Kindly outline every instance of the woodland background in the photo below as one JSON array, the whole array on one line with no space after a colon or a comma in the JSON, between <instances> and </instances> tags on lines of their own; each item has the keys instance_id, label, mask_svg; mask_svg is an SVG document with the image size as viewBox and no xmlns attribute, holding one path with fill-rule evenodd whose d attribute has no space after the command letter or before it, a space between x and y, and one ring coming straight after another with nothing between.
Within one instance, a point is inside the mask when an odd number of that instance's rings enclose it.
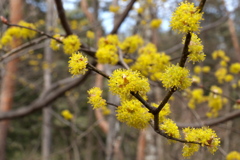
<instances>
[{"instance_id":1,"label":"woodland background","mask_svg":"<svg viewBox=\"0 0 240 160\"><path fill-rule=\"evenodd\" d=\"M1 125L0 132L0 160L10 159L23 160L92 160L96 159L117 160L179 160L184 159L181 155L182 143L169 143L167 139L156 134L151 127L141 131L131 128L117 121L114 116L114 107L109 106L112 112L109 116L105 116L98 110L93 111L88 102L86 91L93 86L101 86L105 92L104 97L111 102L117 103L117 98L109 94L105 80L93 72L83 82L76 78L72 78L68 71L68 56L61 51L54 52L49 47L49 40L38 34L36 41L31 40L18 44L14 47L30 44L7 58L3 58L6 53L10 53L14 49L0 50L0 81L1 85L0 114ZM66 16L72 32L80 37L81 41L91 47L84 50L96 50L97 39L110 33L117 33L123 39L128 36L136 33L142 36L144 40L156 44L159 51L163 51L172 57L172 63L177 62L183 46L181 42L182 36L170 30L167 23L180 0L153 0L153 4L147 5L144 14L137 14L136 9L141 4L145 4L146 0L129 0L125 1L119 0L83 0L79 1L63 0ZM214 50L223 49L230 58L230 63L240 62L240 49L239 45L240 29L240 3L235 0L229 1L227 7L223 0L207 0L204 10L204 20L201 24L202 28L200 34L204 47L206 59L200 66L210 66L212 70L219 68L219 63L212 60L211 55ZM196 124L200 122L219 122L213 123L213 128L221 139L221 147L213 156L203 149L190 158L195 160L218 159L224 159L227 153L234 150L240 151L240 141L239 112L232 107L236 103L230 100L221 111L218 118L208 120L205 114L208 109L206 104L198 106L196 110L192 110L187 107L187 100L182 91L176 93L171 103L172 117L180 126ZM55 5L55 1L47 0L0 0L0 15L8 19L11 23L16 24L20 19L36 24L38 29L50 34L57 32L63 35L69 34L58 18L58 14ZM236 100L240 98L239 87L233 89L230 83L219 84L213 72L201 76L205 89L214 84L220 86L223 90L224 95ZM149 95L150 99L157 101L161 100L165 93L163 87L155 87ZM163 19L163 23L159 29L152 29L146 25L140 25L142 19L148 23L155 18ZM61 110L69 109L75 115L72 121L65 120L61 115ZM120 28L116 27L130 3L135 3L133 8L124 19ZM108 7L112 4L121 6L118 14L110 13ZM86 33L89 29L95 33L95 40L86 38ZM115 67L104 65L97 65L109 73ZM0 37L8 26L0 22ZM6 93L5 77L11 83L10 88ZM4 107L3 99L7 99L7 107ZM190 70L196 65L187 64ZM47 62L52 67L44 67ZM219 123L221 117L225 119ZM11 111L7 116L6 111ZM196 4L200 1L195 0ZM46 101L47 97L51 100ZM206 94L210 91L206 90Z\"/></svg>"}]
</instances>

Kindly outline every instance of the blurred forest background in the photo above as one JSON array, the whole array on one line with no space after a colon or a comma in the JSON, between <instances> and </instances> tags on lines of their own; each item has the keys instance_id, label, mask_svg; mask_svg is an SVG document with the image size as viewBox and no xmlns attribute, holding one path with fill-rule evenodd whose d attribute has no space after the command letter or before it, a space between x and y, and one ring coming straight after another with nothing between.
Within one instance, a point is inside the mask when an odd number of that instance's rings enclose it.
<instances>
[{"instance_id":1,"label":"blurred forest background","mask_svg":"<svg viewBox=\"0 0 240 160\"><path fill-rule=\"evenodd\" d=\"M13 47L31 43L32 44L5 58L1 58L14 49L1 48L0 57L1 106L0 117L1 121L0 136L0 160L12 159L19 160L104 160L182 160L182 143L169 143L167 139L155 133L151 127L144 130L137 130L117 121L114 115L114 107L110 105L111 115L105 115L99 110L94 110L87 102L87 90L94 86L100 86L104 91L104 97L110 102L118 104L118 99L109 94L106 80L92 72L83 83L79 82L79 78L72 78L68 70L68 64L69 56L60 51L52 51L49 46L49 40L38 33L37 38L21 42ZM216 50L223 50L231 60L227 62L227 66L240 61L240 50L239 46L240 30L240 3L236 0L226 0L227 4L222 0L207 0L204 10L204 20L201 24L202 28L200 34L207 60L201 63L187 65L191 72L201 77L201 85L205 87L204 94L208 96L210 86L215 85L221 87L228 100L216 118L209 119L206 115L209 109L207 103L200 104L195 110L188 108L188 97L186 92L180 90L174 94L174 99L170 101L172 114L171 118L175 120L180 127L206 122L212 122L230 114L237 113L228 119L218 123L213 124L213 128L221 139L221 147L213 156L203 148L190 159L196 160L225 159L226 154L234 150L240 151L240 139L239 112L233 107L240 95L238 82L239 72L232 81L222 83L218 81L214 73L221 66L220 61L212 59L212 53ZM143 37L146 42L151 42L157 46L159 52L164 52L171 57L171 63L177 63L183 46L182 41L182 36L171 30L168 25L172 13L181 0L140 0L136 2L132 0L62 0L66 16L72 32L77 35L86 46L85 50L97 50L97 39L110 34L130 3L135 2L131 10L116 33L122 40L130 35L137 34ZM60 22L56 8L55 1L51 0L0 0L0 14L14 24L21 20L35 24L37 29L52 35L59 32L62 36L67 34ZM148 96L151 101L159 102L166 92L161 86L153 83L154 87ZM194 73L195 65L202 66L209 66L212 70L208 73ZM163 22L157 30L150 27L151 20L157 18ZM8 81L13 81L12 86L8 93L4 92L6 86L4 80L8 74ZM61 114L63 110L69 110L73 115L73 119L67 120ZM118 66L102 65L97 66L108 73ZM8 26L0 22L0 37L4 34ZM8 107L3 109L3 98L9 95ZM88 30L95 33L95 38L91 39L86 36ZM9 73L6 69L12 59L13 70ZM119 6L118 11L109 10L110 5ZM56 97L51 99L44 105L45 100L55 95ZM31 108L27 112L21 113L21 109ZM11 111L11 115L4 117L5 113ZM191 0L195 2L198 6L199 0ZM143 13L138 8L144 8Z\"/></svg>"}]
</instances>

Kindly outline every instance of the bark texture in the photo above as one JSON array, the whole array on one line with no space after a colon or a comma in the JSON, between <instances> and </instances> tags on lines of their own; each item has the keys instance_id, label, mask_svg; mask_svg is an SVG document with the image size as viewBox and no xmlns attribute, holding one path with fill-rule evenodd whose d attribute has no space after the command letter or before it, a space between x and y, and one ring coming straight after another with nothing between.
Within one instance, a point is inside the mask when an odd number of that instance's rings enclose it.
<instances>
[{"instance_id":1,"label":"bark texture","mask_svg":"<svg viewBox=\"0 0 240 160\"><path fill-rule=\"evenodd\" d=\"M0 112L6 112L10 110L11 110L12 106L14 92L15 86L15 79L17 71L17 69L18 59L13 59L6 64L5 71L1 85L1 89L0 106ZM0 122L0 160L6 160L6 154L7 138L7 134L9 126L9 122L10 121L7 120ZM11 23L17 23L22 19L22 15L23 1L21 0L10 0L10 19ZM16 48L19 44L19 40L15 39L12 43L12 48Z\"/></svg>"}]
</instances>

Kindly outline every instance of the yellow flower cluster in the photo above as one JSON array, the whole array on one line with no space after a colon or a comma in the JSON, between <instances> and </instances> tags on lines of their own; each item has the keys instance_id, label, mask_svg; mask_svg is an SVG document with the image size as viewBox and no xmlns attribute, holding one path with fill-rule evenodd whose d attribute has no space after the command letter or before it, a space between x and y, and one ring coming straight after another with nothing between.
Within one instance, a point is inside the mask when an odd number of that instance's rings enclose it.
<instances>
[{"instance_id":1,"label":"yellow flower cluster","mask_svg":"<svg viewBox=\"0 0 240 160\"><path fill-rule=\"evenodd\" d=\"M173 29L173 30L177 30L180 33L185 33L199 31L200 27L200 20L204 19L202 17L203 13L199 13L197 9L198 8L194 6L194 3L190 3L185 1L180 3L178 8L176 9L171 18L170 25Z\"/></svg>"},{"instance_id":2,"label":"yellow flower cluster","mask_svg":"<svg viewBox=\"0 0 240 160\"><path fill-rule=\"evenodd\" d=\"M150 53L142 54L138 57L136 61L131 67L134 70L139 70L143 75L148 76L153 80L159 80L159 77L164 71L170 63L170 61L169 63L170 57L164 53L160 53L152 52L154 53Z\"/></svg>"},{"instance_id":3,"label":"yellow flower cluster","mask_svg":"<svg viewBox=\"0 0 240 160\"><path fill-rule=\"evenodd\" d=\"M1 42L2 45L9 45L15 37L16 38L20 38L26 40L24 39L33 38L36 36L36 32L28 29L17 27L12 27L8 29L3 35L0 42ZM31 23L28 23L24 21L21 21L17 24L25 27L33 28L31 29L36 29L35 25Z\"/></svg>"},{"instance_id":4,"label":"yellow flower cluster","mask_svg":"<svg viewBox=\"0 0 240 160\"><path fill-rule=\"evenodd\" d=\"M219 83L223 83L223 81L225 78L227 74L227 69L224 67L219 68L215 73L215 76L217 79Z\"/></svg>"},{"instance_id":5,"label":"yellow flower cluster","mask_svg":"<svg viewBox=\"0 0 240 160\"><path fill-rule=\"evenodd\" d=\"M180 67L179 65L170 65L161 76L160 80L162 81L164 87L168 89L174 87L178 88L179 89L183 89L181 90L188 88L192 83L192 79L188 77L190 76L189 71L188 69Z\"/></svg>"},{"instance_id":6,"label":"yellow flower cluster","mask_svg":"<svg viewBox=\"0 0 240 160\"><path fill-rule=\"evenodd\" d=\"M80 28L78 28L79 26L78 21L76 20L71 20L70 23L71 29L75 30Z\"/></svg>"},{"instance_id":7,"label":"yellow flower cluster","mask_svg":"<svg viewBox=\"0 0 240 160\"><path fill-rule=\"evenodd\" d=\"M199 150L200 146L197 144L191 144L185 143L183 147L182 153L183 151L182 155L185 157L189 157L193 155L193 154Z\"/></svg>"},{"instance_id":8,"label":"yellow flower cluster","mask_svg":"<svg viewBox=\"0 0 240 160\"><path fill-rule=\"evenodd\" d=\"M226 160L240 160L240 153L236 151L233 151L229 153L228 154L226 157Z\"/></svg>"},{"instance_id":9,"label":"yellow flower cluster","mask_svg":"<svg viewBox=\"0 0 240 160\"><path fill-rule=\"evenodd\" d=\"M167 135L175 138L179 138L181 137L179 131L178 127L174 121L170 119L165 119L161 125L160 123L160 129L164 131Z\"/></svg>"},{"instance_id":10,"label":"yellow flower cluster","mask_svg":"<svg viewBox=\"0 0 240 160\"><path fill-rule=\"evenodd\" d=\"M142 38L138 35L132 35L134 36L130 36L125 39L120 45L120 47L124 53L129 54L134 53L138 48L142 46L144 42Z\"/></svg>"},{"instance_id":11,"label":"yellow flower cluster","mask_svg":"<svg viewBox=\"0 0 240 160\"><path fill-rule=\"evenodd\" d=\"M196 108L196 105L202 103L206 101L206 97L202 94L204 94L203 89L194 89L192 92L191 90L190 99L188 103L189 108L194 109Z\"/></svg>"},{"instance_id":12,"label":"yellow flower cluster","mask_svg":"<svg viewBox=\"0 0 240 160\"><path fill-rule=\"evenodd\" d=\"M87 102L90 103L93 107L93 109L98 109L100 108L103 112L106 115L110 114L110 110L107 108L107 104L105 99L102 98L102 90L100 88L96 87L93 88L89 89L91 90L88 90L89 97L88 98L89 101Z\"/></svg>"},{"instance_id":13,"label":"yellow flower cluster","mask_svg":"<svg viewBox=\"0 0 240 160\"><path fill-rule=\"evenodd\" d=\"M55 40L53 39L51 39L50 44L50 48L51 46L52 50L56 51L60 49L61 44ZM65 38L59 34L55 34L53 37L60 40L61 41Z\"/></svg>"},{"instance_id":14,"label":"yellow flower cluster","mask_svg":"<svg viewBox=\"0 0 240 160\"><path fill-rule=\"evenodd\" d=\"M83 56L80 52L76 52L78 53L73 53L71 56L69 62L68 60L69 65L69 69L70 67L69 71L73 76L75 75L82 74L86 74L84 73L88 70L86 68L88 61L87 57Z\"/></svg>"},{"instance_id":15,"label":"yellow flower cluster","mask_svg":"<svg viewBox=\"0 0 240 160\"><path fill-rule=\"evenodd\" d=\"M148 79L139 73L141 72L135 71L122 69L118 69L114 71L110 77L109 84L108 84L110 88L109 88L112 93L120 96L121 99L126 100L132 99L132 96L130 92L138 93L140 96L145 97L146 97L146 93L150 90L150 85L149 87Z\"/></svg>"},{"instance_id":16,"label":"yellow flower cluster","mask_svg":"<svg viewBox=\"0 0 240 160\"><path fill-rule=\"evenodd\" d=\"M203 48L204 48L202 44L200 37L199 39L198 36L196 34L192 33L191 35L192 35L190 43L188 47L188 50L190 54L188 55L189 61L192 61L193 63L202 61L204 60L206 55L203 52ZM183 38L183 44L185 41L186 37Z\"/></svg>"},{"instance_id":17,"label":"yellow flower cluster","mask_svg":"<svg viewBox=\"0 0 240 160\"><path fill-rule=\"evenodd\" d=\"M150 24L151 27L154 28L159 28L160 24L161 26L162 20L160 19L153 19Z\"/></svg>"},{"instance_id":18,"label":"yellow flower cluster","mask_svg":"<svg viewBox=\"0 0 240 160\"><path fill-rule=\"evenodd\" d=\"M200 84L201 82L201 80L199 76L193 75L192 78L192 83Z\"/></svg>"},{"instance_id":19,"label":"yellow flower cluster","mask_svg":"<svg viewBox=\"0 0 240 160\"><path fill-rule=\"evenodd\" d=\"M229 61L229 56L228 58L223 50L217 50L212 53L212 58L215 60L218 58L228 61Z\"/></svg>"},{"instance_id":20,"label":"yellow flower cluster","mask_svg":"<svg viewBox=\"0 0 240 160\"><path fill-rule=\"evenodd\" d=\"M81 45L80 39L76 36L78 35L71 35L67 36L67 37L63 39L63 46L64 44L63 48L65 53L70 55L75 52L79 50Z\"/></svg>"},{"instance_id":21,"label":"yellow flower cluster","mask_svg":"<svg viewBox=\"0 0 240 160\"><path fill-rule=\"evenodd\" d=\"M215 132L211 129L207 127L202 127L204 128L187 128L183 129L183 132L185 136L185 140L189 141L188 142L192 141L196 142L201 143L202 146L207 146L210 153L211 151L212 155L217 149L220 143L220 141ZM194 154L194 152L198 151L199 149L199 145L197 144L184 144L183 151L183 155L184 157L188 157Z\"/></svg>"},{"instance_id":22,"label":"yellow flower cluster","mask_svg":"<svg viewBox=\"0 0 240 160\"><path fill-rule=\"evenodd\" d=\"M119 11L120 7L119 6L111 5L109 7L109 11L115 13L117 13Z\"/></svg>"},{"instance_id":23,"label":"yellow flower cluster","mask_svg":"<svg viewBox=\"0 0 240 160\"><path fill-rule=\"evenodd\" d=\"M108 45L118 46L119 44L118 36L116 35L109 35L106 37L101 37L98 42L98 47L100 48L104 47Z\"/></svg>"},{"instance_id":24,"label":"yellow flower cluster","mask_svg":"<svg viewBox=\"0 0 240 160\"><path fill-rule=\"evenodd\" d=\"M73 116L72 113L68 110L63 110L61 113L61 115L65 118L63 119L70 120L74 117Z\"/></svg>"},{"instance_id":25,"label":"yellow flower cluster","mask_svg":"<svg viewBox=\"0 0 240 160\"><path fill-rule=\"evenodd\" d=\"M235 63L231 64L230 68L230 72L234 74L239 74L240 72L240 63Z\"/></svg>"},{"instance_id":26,"label":"yellow flower cluster","mask_svg":"<svg viewBox=\"0 0 240 160\"><path fill-rule=\"evenodd\" d=\"M113 65L117 64L117 63L119 59L117 52L117 50L116 46L111 45L107 45L107 46L100 48L97 50L96 55L97 58L99 63L105 64L109 64Z\"/></svg>"},{"instance_id":27,"label":"yellow flower cluster","mask_svg":"<svg viewBox=\"0 0 240 160\"><path fill-rule=\"evenodd\" d=\"M90 31L87 31L86 33L86 37L90 39L94 39L95 37L95 36L94 32Z\"/></svg>"},{"instance_id":28,"label":"yellow flower cluster","mask_svg":"<svg viewBox=\"0 0 240 160\"><path fill-rule=\"evenodd\" d=\"M119 58L117 52L117 46L119 45L119 41L117 35L108 35L105 39L105 37L100 38L98 42L98 45L99 47L96 53L96 58L97 58L99 63L106 64L110 64L115 65L119 60Z\"/></svg>"},{"instance_id":29,"label":"yellow flower cluster","mask_svg":"<svg viewBox=\"0 0 240 160\"><path fill-rule=\"evenodd\" d=\"M198 65L194 67L194 73L196 74L200 74L201 72L205 73L209 73L211 69L209 66L204 66L202 67Z\"/></svg>"},{"instance_id":30,"label":"yellow flower cluster","mask_svg":"<svg viewBox=\"0 0 240 160\"><path fill-rule=\"evenodd\" d=\"M139 14L143 13L144 9L141 7L140 6L137 10L138 15Z\"/></svg>"},{"instance_id":31,"label":"yellow flower cluster","mask_svg":"<svg viewBox=\"0 0 240 160\"><path fill-rule=\"evenodd\" d=\"M20 37L24 39L32 38L36 36L36 32L28 29L22 28L21 28L18 34L20 34ZM34 29L36 29L35 25L31 23L28 23L24 21L20 21L18 24L18 25L23 26Z\"/></svg>"},{"instance_id":32,"label":"yellow flower cluster","mask_svg":"<svg viewBox=\"0 0 240 160\"><path fill-rule=\"evenodd\" d=\"M152 43L148 43L147 45L142 47L138 50L138 54L141 55L142 54L146 54L157 53L157 47Z\"/></svg>"},{"instance_id":33,"label":"yellow flower cluster","mask_svg":"<svg viewBox=\"0 0 240 160\"><path fill-rule=\"evenodd\" d=\"M142 129L146 128L149 123L150 120L152 115L149 113L147 108L143 107L142 106L141 102L140 102L137 100L131 100L127 101L124 101L120 104L122 105L118 107L116 111L117 113L116 115L118 120L125 123L130 126L138 129Z\"/></svg>"},{"instance_id":34,"label":"yellow flower cluster","mask_svg":"<svg viewBox=\"0 0 240 160\"><path fill-rule=\"evenodd\" d=\"M102 98L102 90L100 88L96 87L93 88L89 89L91 90L88 90L89 97L87 98L89 99L88 103L90 103L93 107L93 109L96 109L101 108L107 105L106 102L106 100Z\"/></svg>"},{"instance_id":35,"label":"yellow flower cluster","mask_svg":"<svg viewBox=\"0 0 240 160\"><path fill-rule=\"evenodd\" d=\"M216 86L212 86L210 89L212 92L209 94L208 99L208 105L211 110L207 113L207 116L210 117L217 117L218 115L218 111L222 109L223 105L227 103L227 99L223 98L222 98L220 94L222 94L222 89Z\"/></svg>"}]
</instances>

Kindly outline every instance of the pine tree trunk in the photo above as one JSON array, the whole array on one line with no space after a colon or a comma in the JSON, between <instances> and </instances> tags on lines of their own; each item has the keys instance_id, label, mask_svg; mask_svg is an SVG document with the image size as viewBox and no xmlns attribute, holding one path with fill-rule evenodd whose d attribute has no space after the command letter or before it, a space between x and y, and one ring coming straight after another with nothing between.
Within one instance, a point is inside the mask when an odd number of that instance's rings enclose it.
<instances>
[{"instance_id":1,"label":"pine tree trunk","mask_svg":"<svg viewBox=\"0 0 240 160\"><path fill-rule=\"evenodd\" d=\"M13 59L6 64L5 71L1 85L2 85L1 89L0 106L0 112L5 112L11 110L13 100L13 96L15 87L15 79L17 71L17 65L19 60L17 59ZM0 160L6 160L6 154L7 138L7 134L9 125L9 121L4 121L0 122ZM17 23L22 19L22 15L23 1L21 0L10 0L10 22L13 23ZM15 39L12 43L12 48L14 48L18 46L19 42L19 40Z\"/></svg>"}]
</instances>

